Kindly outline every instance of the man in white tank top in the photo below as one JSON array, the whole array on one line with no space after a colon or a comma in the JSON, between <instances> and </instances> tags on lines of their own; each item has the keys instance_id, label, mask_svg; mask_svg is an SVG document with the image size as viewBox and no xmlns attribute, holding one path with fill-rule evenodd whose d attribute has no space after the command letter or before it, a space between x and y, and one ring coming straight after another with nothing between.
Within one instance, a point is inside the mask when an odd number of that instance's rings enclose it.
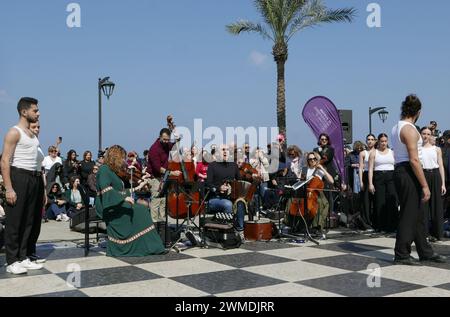
<instances>
[{"instance_id":1,"label":"man in white tank top","mask_svg":"<svg viewBox=\"0 0 450 317\"><path fill-rule=\"evenodd\" d=\"M30 124L38 121L39 117L38 101L33 98L22 98L19 102L17 108L20 118L19 123L8 131L4 141L3 153L1 166L6 190L6 218L5 241L7 268L7 272L13 274L23 274L30 270L42 269L42 265L30 260L31 253L35 252L35 239L40 230L40 215L46 197L44 189L44 180L41 171L42 162L44 157L42 151L39 151L39 140L30 129Z\"/></svg>"},{"instance_id":2,"label":"man in white tank top","mask_svg":"<svg viewBox=\"0 0 450 317\"><path fill-rule=\"evenodd\" d=\"M402 112L401 119L392 131L392 143L395 156L396 165L394 175L394 180L396 189L400 204L400 217L396 240L394 264L411 265L419 265L418 261L410 256L412 241L416 246L420 261L431 261L441 263L445 262L446 258L434 252L431 246L426 239L425 216L421 208L422 204L430 199L430 191L421 164L421 155L422 139L415 125L420 115L422 106L420 100L414 95L409 95L402 104Z\"/></svg>"}]
</instances>

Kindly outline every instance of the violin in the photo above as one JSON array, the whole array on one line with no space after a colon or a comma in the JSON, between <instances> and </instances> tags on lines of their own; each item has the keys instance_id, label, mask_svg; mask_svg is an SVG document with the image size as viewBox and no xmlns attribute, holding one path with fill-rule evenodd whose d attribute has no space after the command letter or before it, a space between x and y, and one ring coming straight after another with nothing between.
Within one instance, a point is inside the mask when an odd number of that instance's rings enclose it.
<instances>
[{"instance_id":1,"label":"violin","mask_svg":"<svg viewBox=\"0 0 450 317\"><path fill-rule=\"evenodd\" d=\"M129 167L125 162L122 168L117 175L125 182L129 183L138 184L142 181L143 175L142 171L139 170L135 168L129 168ZM133 171L130 170L132 169Z\"/></svg>"}]
</instances>

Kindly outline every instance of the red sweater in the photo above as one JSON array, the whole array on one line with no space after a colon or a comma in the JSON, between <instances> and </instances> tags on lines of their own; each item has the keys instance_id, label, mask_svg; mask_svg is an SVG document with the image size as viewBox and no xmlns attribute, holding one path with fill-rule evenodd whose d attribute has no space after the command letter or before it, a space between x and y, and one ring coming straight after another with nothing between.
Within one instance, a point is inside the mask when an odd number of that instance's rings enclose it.
<instances>
[{"instance_id":1,"label":"red sweater","mask_svg":"<svg viewBox=\"0 0 450 317\"><path fill-rule=\"evenodd\" d=\"M163 146L158 138L149 150L148 157L148 161L147 172L156 178L160 178L162 175L160 172L161 167L167 170L168 166L169 154L171 150L174 145L173 143L168 143L167 146Z\"/></svg>"}]
</instances>

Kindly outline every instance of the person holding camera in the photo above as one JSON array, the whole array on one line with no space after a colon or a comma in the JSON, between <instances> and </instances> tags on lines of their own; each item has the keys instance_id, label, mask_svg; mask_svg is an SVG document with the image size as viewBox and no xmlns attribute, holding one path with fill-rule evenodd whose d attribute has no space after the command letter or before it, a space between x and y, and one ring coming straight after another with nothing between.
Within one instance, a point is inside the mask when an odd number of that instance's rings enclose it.
<instances>
[{"instance_id":1,"label":"person holding camera","mask_svg":"<svg viewBox=\"0 0 450 317\"><path fill-rule=\"evenodd\" d=\"M63 167L63 181L67 188L68 186L69 188L69 183L71 178L74 177L80 177L80 165L77 159L78 156L75 150L71 149L67 154L67 158L64 162Z\"/></svg>"}]
</instances>

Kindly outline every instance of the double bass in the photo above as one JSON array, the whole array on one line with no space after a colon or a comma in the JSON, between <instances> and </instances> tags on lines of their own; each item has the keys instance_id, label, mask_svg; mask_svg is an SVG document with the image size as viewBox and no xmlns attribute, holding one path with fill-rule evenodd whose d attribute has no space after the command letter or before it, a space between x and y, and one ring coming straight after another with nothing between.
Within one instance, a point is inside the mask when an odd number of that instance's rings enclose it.
<instances>
[{"instance_id":1,"label":"double bass","mask_svg":"<svg viewBox=\"0 0 450 317\"><path fill-rule=\"evenodd\" d=\"M180 139L177 138L175 145L179 160L177 161L173 160L169 160L167 172L179 170L182 173L178 176L168 176L168 179L174 184L169 192L167 199L168 207L168 211L171 218L176 219L185 219L189 216L194 217L204 210L204 206L201 201L200 192L193 190L195 171L195 166L193 162L185 162L182 154L179 150L179 145ZM167 118L167 123L170 131L173 133L176 127L173 121L173 117L169 115Z\"/></svg>"}]
</instances>

